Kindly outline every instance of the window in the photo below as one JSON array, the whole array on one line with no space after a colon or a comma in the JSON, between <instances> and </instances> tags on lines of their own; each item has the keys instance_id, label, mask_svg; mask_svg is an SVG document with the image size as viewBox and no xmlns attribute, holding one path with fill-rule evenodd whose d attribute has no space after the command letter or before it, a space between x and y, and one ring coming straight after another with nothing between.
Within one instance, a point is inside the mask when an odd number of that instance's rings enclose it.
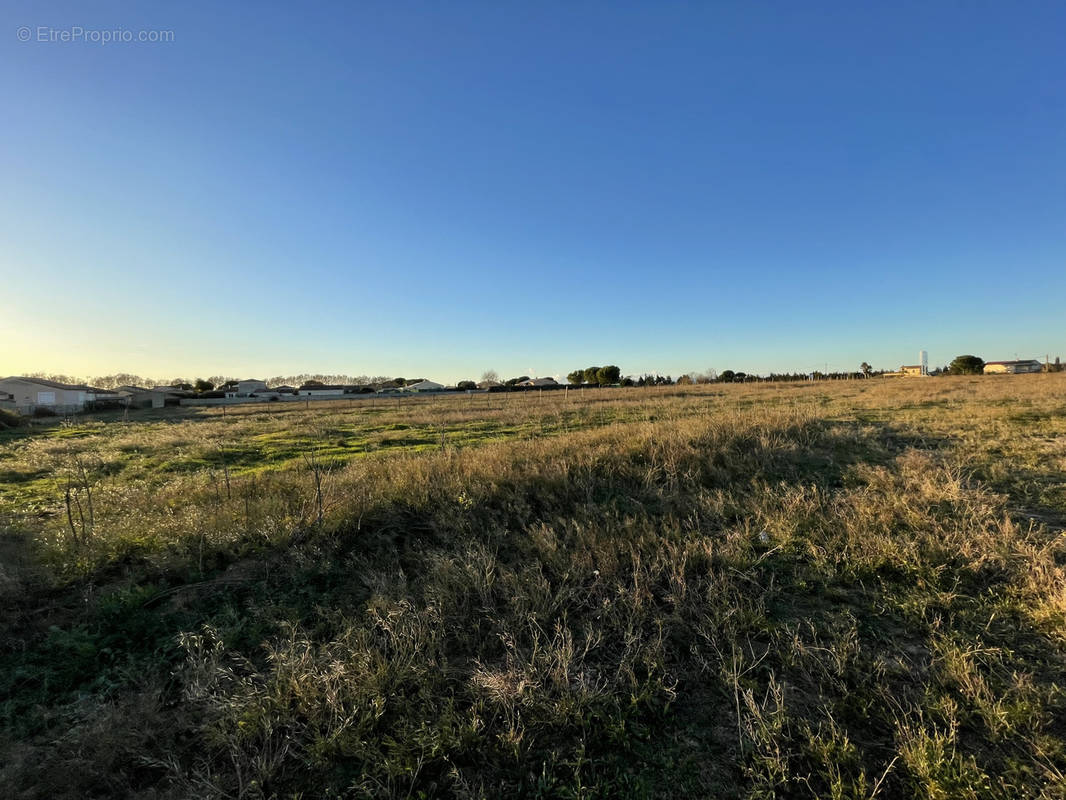
<instances>
[{"instance_id":1,"label":"window","mask_svg":"<svg viewBox=\"0 0 1066 800\"><path fill-rule=\"evenodd\" d=\"M41 405L55 405L56 400L54 391L46 392L42 391L37 393L37 402Z\"/></svg>"}]
</instances>

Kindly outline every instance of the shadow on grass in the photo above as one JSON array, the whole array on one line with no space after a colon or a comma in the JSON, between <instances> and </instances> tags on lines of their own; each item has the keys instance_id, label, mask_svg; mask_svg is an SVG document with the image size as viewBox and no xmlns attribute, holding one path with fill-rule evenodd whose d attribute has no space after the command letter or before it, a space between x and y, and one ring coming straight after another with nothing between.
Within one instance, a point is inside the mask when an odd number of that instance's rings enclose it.
<instances>
[{"instance_id":1,"label":"shadow on grass","mask_svg":"<svg viewBox=\"0 0 1066 800\"><path fill-rule=\"evenodd\" d=\"M391 742L388 758L419 766L397 780L395 793L445 794L459 790L455 774L472 775L489 791L531 796L599 796L742 795L774 787L786 796L805 788L826 796L832 788L831 764L858 788L861 776L880 776L897 751L900 713L952 695L931 677L941 668L933 641L946 630L965 645L1001 650L1003 673L1024 672L1042 689L1063 677L1059 648L1008 602L1013 572L952 559L844 570L802 548L764 545L755 534L736 540L756 509L744 505L755 484L830 492L845 486L857 464L888 466L906 450L947 451L952 442L858 421L801 423L778 431L772 444L754 433L732 437L713 449L694 448L665 470L650 449L606 455L579 474L536 473L497 481L475 501L432 495L422 504L384 500L358 520L242 563L219 554L214 574L194 580L191 564L150 575L134 566L105 593L91 591L101 577L65 589L85 610L61 626L37 624L38 638L13 642L25 628L9 625L0 662L0 720L13 738L49 737L63 709L83 695L104 699L152 680L162 687L172 710L182 705L180 632L214 628L243 681L271 685L278 660L263 649L297 625L315 654L357 629L388 670L415 656L390 637L388 626L410 614L435 631L424 635L427 667L381 696L384 710L355 741L329 749L326 770L294 757L274 774L271 791L341 792L368 776L383 782L391 775L379 745ZM999 776L1012 773L1019 736L990 737L977 710L963 705L959 750ZM174 758L180 769L192 771L207 748L197 727L175 711L173 733L147 745L146 760ZM531 741L507 743L516 722L507 702L487 700L474 684L493 680L499 695L511 691ZM529 678L528 695L507 688L508 675L535 668L546 649L559 648L548 667ZM695 503L718 490L735 494L735 505L717 513ZM902 767L885 778L885 796L903 796L912 788ZM278 705L289 735L309 722ZM707 553L686 549L692 538L706 540ZM1040 710L1061 711L1061 699Z\"/></svg>"}]
</instances>

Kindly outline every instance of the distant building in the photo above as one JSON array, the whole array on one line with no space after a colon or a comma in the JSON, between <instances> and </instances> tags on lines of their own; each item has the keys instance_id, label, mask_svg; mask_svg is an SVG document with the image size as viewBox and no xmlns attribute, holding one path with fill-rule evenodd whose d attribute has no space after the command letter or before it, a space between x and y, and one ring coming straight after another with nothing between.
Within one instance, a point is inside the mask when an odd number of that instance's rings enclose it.
<instances>
[{"instance_id":1,"label":"distant building","mask_svg":"<svg viewBox=\"0 0 1066 800\"><path fill-rule=\"evenodd\" d=\"M504 385L498 381L490 380L483 380L477 383L477 387L480 389L489 389L498 388Z\"/></svg>"},{"instance_id":2,"label":"distant building","mask_svg":"<svg viewBox=\"0 0 1066 800\"><path fill-rule=\"evenodd\" d=\"M424 380L404 387L404 391L417 392L440 391L444 389L444 385L428 380Z\"/></svg>"},{"instance_id":3,"label":"distant building","mask_svg":"<svg viewBox=\"0 0 1066 800\"><path fill-rule=\"evenodd\" d=\"M342 385L308 384L303 384L297 391L297 395L308 397L320 397L341 396L345 393L346 387Z\"/></svg>"},{"instance_id":4,"label":"distant building","mask_svg":"<svg viewBox=\"0 0 1066 800\"><path fill-rule=\"evenodd\" d=\"M265 392L267 388L265 381L254 379L247 379L238 381L236 397L246 397L259 392Z\"/></svg>"},{"instance_id":5,"label":"distant building","mask_svg":"<svg viewBox=\"0 0 1066 800\"><path fill-rule=\"evenodd\" d=\"M115 392L122 398L128 407L141 408L164 408L168 399L175 401L180 396L164 391L156 391L147 388L134 386L120 386Z\"/></svg>"},{"instance_id":6,"label":"distant building","mask_svg":"<svg viewBox=\"0 0 1066 800\"><path fill-rule=\"evenodd\" d=\"M905 365L900 367L899 374L906 376L916 376L920 377L924 374L923 367L920 365Z\"/></svg>"},{"instance_id":7,"label":"distant building","mask_svg":"<svg viewBox=\"0 0 1066 800\"><path fill-rule=\"evenodd\" d=\"M1035 360L1013 360L1011 361L991 361L985 363L983 371L986 374L1005 374L1038 373L1042 371L1043 367L1039 361Z\"/></svg>"},{"instance_id":8,"label":"distant building","mask_svg":"<svg viewBox=\"0 0 1066 800\"><path fill-rule=\"evenodd\" d=\"M555 379L551 377L545 377L541 378L534 378L518 383L517 386L526 387L542 387L557 386L559 385Z\"/></svg>"},{"instance_id":9,"label":"distant building","mask_svg":"<svg viewBox=\"0 0 1066 800\"><path fill-rule=\"evenodd\" d=\"M181 399L193 396L195 393L176 386L162 385L149 388L149 391L163 394L171 398Z\"/></svg>"},{"instance_id":10,"label":"distant building","mask_svg":"<svg viewBox=\"0 0 1066 800\"><path fill-rule=\"evenodd\" d=\"M92 402L97 391L88 386L66 384L42 379L14 376L0 379L0 393L11 396L8 403L22 413L32 413L39 408L44 408L57 413L71 413L84 410L87 403Z\"/></svg>"}]
</instances>

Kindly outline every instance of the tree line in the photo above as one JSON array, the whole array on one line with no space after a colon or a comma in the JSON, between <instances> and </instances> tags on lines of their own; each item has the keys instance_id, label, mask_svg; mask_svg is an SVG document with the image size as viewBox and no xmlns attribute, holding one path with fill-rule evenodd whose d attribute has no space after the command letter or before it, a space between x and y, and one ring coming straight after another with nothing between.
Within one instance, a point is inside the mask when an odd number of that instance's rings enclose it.
<instances>
[{"instance_id":1,"label":"tree line","mask_svg":"<svg viewBox=\"0 0 1066 800\"><path fill-rule=\"evenodd\" d=\"M568 384L575 386L650 386L750 382L793 382L813 380L848 380L882 375L891 370L876 370L867 362L863 362L857 371L824 371L754 374L728 369L686 373L675 379L671 375L648 374L624 377L618 365L594 366L574 370L567 375ZM125 385L143 387L166 386L204 393L238 382L236 377L214 374L210 377L158 379L130 373L120 373L91 377L79 377L62 374L35 372L26 376L75 385L88 385L109 391ZM268 387L315 385L380 386L390 384L403 387L425 379L360 375L302 373L304 374L272 376L265 381ZM976 355L966 354L955 357L947 366L932 368L930 375L961 375L982 374L986 362ZM529 376L523 375L501 381L496 370L485 370L480 386L497 385L511 387L528 380ZM476 389L480 385L472 380L463 380L456 383L458 389ZM1062 371L1063 365L1057 356L1045 369L1050 372Z\"/></svg>"}]
</instances>

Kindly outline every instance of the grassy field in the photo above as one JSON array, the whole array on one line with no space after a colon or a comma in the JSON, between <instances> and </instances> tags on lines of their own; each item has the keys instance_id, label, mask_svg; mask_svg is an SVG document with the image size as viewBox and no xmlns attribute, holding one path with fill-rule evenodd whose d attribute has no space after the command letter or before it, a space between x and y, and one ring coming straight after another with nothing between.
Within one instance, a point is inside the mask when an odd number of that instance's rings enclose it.
<instances>
[{"instance_id":1,"label":"grassy field","mask_svg":"<svg viewBox=\"0 0 1066 800\"><path fill-rule=\"evenodd\" d=\"M15 798L196 798L385 797L1063 798L1066 791L1066 374L532 393L172 410L0 429L0 796Z\"/></svg>"}]
</instances>

